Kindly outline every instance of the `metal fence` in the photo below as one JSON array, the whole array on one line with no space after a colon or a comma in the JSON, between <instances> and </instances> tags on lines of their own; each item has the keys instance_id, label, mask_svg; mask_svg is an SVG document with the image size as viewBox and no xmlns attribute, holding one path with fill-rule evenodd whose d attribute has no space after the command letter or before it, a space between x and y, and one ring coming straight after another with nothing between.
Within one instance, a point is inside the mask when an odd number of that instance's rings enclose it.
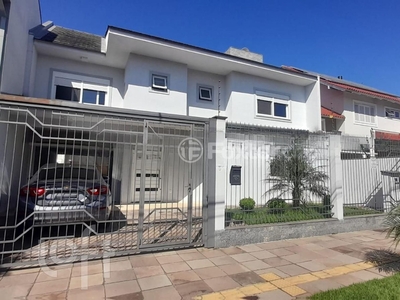
<instances>
[{"instance_id":1,"label":"metal fence","mask_svg":"<svg viewBox=\"0 0 400 300\"><path fill-rule=\"evenodd\" d=\"M395 178L386 178L382 176L382 172L392 171L399 171L400 165L400 142L380 139L376 139L369 137L341 136L341 153L343 176L343 190L344 212L345 217L357 215L373 214L386 212L398 204L397 201L392 201L392 196L393 192L388 189L391 180L395 181ZM386 188L384 182L387 181Z\"/></svg>"},{"instance_id":2,"label":"metal fence","mask_svg":"<svg viewBox=\"0 0 400 300\"><path fill-rule=\"evenodd\" d=\"M226 193L226 226L262 224L266 223L285 222L325 218L331 217L331 207L329 191L329 136L324 134L313 134L306 131L284 130L232 124L227 124L227 147L226 152L227 158L227 178L232 180L233 172L241 172L241 182L228 181Z\"/></svg>"},{"instance_id":3,"label":"metal fence","mask_svg":"<svg viewBox=\"0 0 400 300\"><path fill-rule=\"evenodd\" d=\"M192 141L196 141L199 147L205 143L206 124L174 121L169 122L133 117L127 114L97 111L95 107L89 111L85 105L78 109L0 102L0 191L0 266L42 262L51 263L125 254L153 250L202 245L204 161L202 157L193 157Z\"/></svg>"}]
</instances>

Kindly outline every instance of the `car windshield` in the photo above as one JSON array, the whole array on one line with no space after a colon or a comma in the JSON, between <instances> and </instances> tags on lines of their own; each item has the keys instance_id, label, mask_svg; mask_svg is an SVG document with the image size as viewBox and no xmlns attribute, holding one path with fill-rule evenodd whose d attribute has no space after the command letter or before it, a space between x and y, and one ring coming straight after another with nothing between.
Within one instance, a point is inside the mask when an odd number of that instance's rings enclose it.
<instances>
[{"instance_id":1,"label":"car windshield","mask_svg":"<svg viewBox=\"0 0 400 300\"><path fill-rule=\"evenodd\" d=\"M66 180L72 180L76 179L83 180L93 180L97 179L96 172L94 169L87 169L76 167L58 167L60 168L42 169L39 173L38 178L40 181L45 180L57 180L61 179Z\"/></svg>"}]
</instances>

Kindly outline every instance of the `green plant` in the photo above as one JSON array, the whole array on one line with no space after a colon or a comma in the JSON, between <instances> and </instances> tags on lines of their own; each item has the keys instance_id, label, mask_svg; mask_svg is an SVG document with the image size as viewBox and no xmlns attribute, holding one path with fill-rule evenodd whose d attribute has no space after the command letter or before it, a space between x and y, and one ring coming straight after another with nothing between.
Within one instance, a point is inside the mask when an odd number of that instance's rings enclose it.
<instances>
[{"instance_id":1,"label":"green plant","mask_svg":"<svg viewBox=\"0 0 400 300\"><path fill-rule=\"evenodd\" d=\"M285 201L285 200L278 198L273 198L267 202L267 207L269 208L271 213L275 214L284 212L289 206Z\"/></svg>"},{"instance_id":2,"label":"green plant","mask_svg":"<svg viewBox=\"0 0 400 300\"><path fill-rule=\"evenodd\" d=\"M292 193L293 206L298 208L303 200L303 192L308 191L313 195L323 197L327 195L329 191L326 185L326 182L329 178L327 174L320 169L324 167L318 167L314 166L313 154L310 150L309 154L304 152L304 142L300 139L295 139L286 152L282 152L275 156L270 163L270 173L271 177L266 180L273 183L273 185L267 193L279 191L279 197L288 192Z\"/></svg>"},{"instance_id":3,"label":"green plant","mask_svg":"<svg viewBox=\"0 0 400 300\"><path fill-rule=\"evenodd\" d=\"M251 198L244 198L240 200L239 205L242 210L253 210L255 206L255 201Z\"/></svg>"},{"instance_id":4,"label":"green plant","mask_svg":"<svg viewBox=\"0 0 400 300\"><path fill-rule=\"evenodd\" d=\"M396 248L397 247L400 241L400 206L397 206L392 209L388 214L383 224L386 228L387 232L387 237L393 238L394 243Z\"/></svg>"}]
</instances>

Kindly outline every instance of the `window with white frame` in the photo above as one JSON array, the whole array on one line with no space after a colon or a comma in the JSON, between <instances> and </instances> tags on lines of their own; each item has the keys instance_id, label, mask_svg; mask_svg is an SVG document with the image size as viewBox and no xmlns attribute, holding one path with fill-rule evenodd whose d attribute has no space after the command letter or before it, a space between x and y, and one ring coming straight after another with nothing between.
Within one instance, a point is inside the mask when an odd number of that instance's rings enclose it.
<instances>
[{"instance_id":1,"label":"window with white frame","mask_svg":"<svg viewBox=\"0 0 400 300\"><path fill-rule=\"evenodd\" d=\"M210 87L203 86L199 86L198 91L199 96L199 100L210 101L212 101L213 93L213 89Z\"/></svg>"},{"instance_id":2,"label":"window with white frame","mask_svg":"<svg viewBox=\"0 0 400 300\"><path fill-rule=\"evenodd\" d=\"M108 105L110 80L105 79L60 72L53 72L52 89L52 98L54 99L70 101L88 104L103 105Z\"/></svg>"},{"instance_id":3,"label":"window with white frame","mask_svg":"<svg viewBox=\"0 0 400 300\"><path fill-rule=\"evenodd\" d=\"M376 109L375 105L368 104L360 102L354 102L354 107L355 123L371 125L375 125L376 123Z\"/></svg>"},{"instance_id":4,"label":"window with white frame","mask_svg":"<svg viewBox=\"0 0 400 300\"><path fill-rule=\"evenodd\" d=\"M164 92L167 92L168 90L168 76L156 74L152 74L151 79L152 80L151 83L152 90Z\"/></svg>"},{"instance_id":5,"label":"window with white frame","mask_svg":"<svg viewBox=\"0 0 400 300\"><path fill-rule=\"evenodd\" d=\"M285 119L290 119L290 102L288 97L284 95L278 95L266 93L261 93L257 92L256 99L256 116L264 116Z\"/></svg>"},{"instance_id":6,"label":"window with white frame","mask_svg":"<svg viewBox=\"0 0 400 300\"><path fill-rule=\"evenodd\" d=\"M385 116L389 118L396 119L400 119L400 110L395 109L387 107L385 109Z\"/></svg>"}]
</instances>

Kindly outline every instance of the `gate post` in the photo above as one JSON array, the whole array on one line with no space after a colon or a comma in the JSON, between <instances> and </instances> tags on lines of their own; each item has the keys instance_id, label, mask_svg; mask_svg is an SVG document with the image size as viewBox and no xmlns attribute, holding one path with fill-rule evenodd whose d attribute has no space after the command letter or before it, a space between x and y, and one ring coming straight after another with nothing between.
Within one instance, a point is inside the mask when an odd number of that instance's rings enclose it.
<instances>
[{"instance_id":1,"label":"gate post","mask_svg":"<svg viewBox=\"0 0 400 300\"><path fill-rule=\"evenodd\" d=\"M344 205L343 196L343 177L341 157L341 135L329 135L329 153L330 175L330 199L333 206L332 210L333 214L333 218L335 218L339 220L343 220L343 203Z\"/></svg>"},{"instance_id":2,"label":"gate post","mask_svg":"<svg viewBox=\"0 0 400 300\"><path fill-rule=\"evenodd\" d=\"M225 136L226 126L226 117L217 116L210 119L208 144L205 150L208 168L207 173L208 182L207 205L207 216L205 230L205 247L215 247L216 231L224 230L225 226L225 222L226 174L226 140Z\"/></svg>"}]
</instances>

